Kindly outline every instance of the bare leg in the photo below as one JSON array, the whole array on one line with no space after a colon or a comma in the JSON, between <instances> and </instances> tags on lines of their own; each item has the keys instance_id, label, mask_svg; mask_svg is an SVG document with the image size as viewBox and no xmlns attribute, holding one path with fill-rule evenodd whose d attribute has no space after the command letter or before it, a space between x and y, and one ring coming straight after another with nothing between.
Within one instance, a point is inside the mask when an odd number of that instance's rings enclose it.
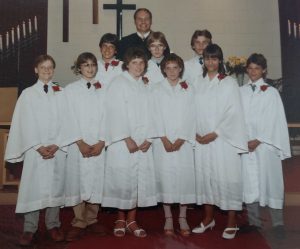
<instances>
[{"instance_id":1,"label":"bare leg","mask_svg":"<svg viewBox=\"0 0 300 249\"><path fill-rule=\"evenodd\" d=\"M164 230L167 231L172 231L174 230L173 225L173 219L172 215L171 206L170 204L163 204L163 206L165 217L165 221Z\"/></svg>"},{"instance_id":2,"label":"bare leg","mask_svg":"<svg viewBox=\"0 0 300 249\"><path fill-rule=\"evenodd\" d=\"M228 213L228 215L227 228L235 228L237 226L236 215L236 211L232 210L229 210ZM232 231L227 231L228 234L232 234L236 232L234 230Z\"/></svg>"},{"instance_id":3,"label":"bare leg","mask_svg":"<svg viewBox=\"0 0 300 249\"><path fill-rule=\"evenodd\" d=\"M205 226L212 222L214 218L214 206L212 205L205 204L204 207L205 212L205 216L202 222L204 226Z\"/></svg>"}]
</instances>

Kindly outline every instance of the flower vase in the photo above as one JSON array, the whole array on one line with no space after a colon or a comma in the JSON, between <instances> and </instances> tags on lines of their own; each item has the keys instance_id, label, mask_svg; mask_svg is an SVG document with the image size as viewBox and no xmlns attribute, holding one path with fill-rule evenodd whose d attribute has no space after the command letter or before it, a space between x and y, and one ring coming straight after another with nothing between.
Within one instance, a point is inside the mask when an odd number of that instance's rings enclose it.
<instances>
[{"instance_id":1,"label":"flower vase","mask_svg":"<svg viewBox=\"0 0 300 249\"><path fill-rule=\"evenodd\" d=\"M244 73L237 73L236 76L237 82L239 86L242 86L244 82Z\"/></svg>"}]
</instances>

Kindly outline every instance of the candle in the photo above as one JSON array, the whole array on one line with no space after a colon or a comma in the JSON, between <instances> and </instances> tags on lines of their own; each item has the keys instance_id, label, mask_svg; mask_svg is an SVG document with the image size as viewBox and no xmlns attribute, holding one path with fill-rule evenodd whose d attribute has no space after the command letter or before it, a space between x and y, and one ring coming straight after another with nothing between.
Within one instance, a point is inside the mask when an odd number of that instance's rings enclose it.
<instances>
[{"instance_id":1,"label":"candle","mask_svg":"<svg viewBox=\"0 0 300 249\"><path fill-rule=\"evenodd\" d=\"M14 29L13 27L11 31L12 41L12 45L14 45L14 41L15 43L14 38Z\"/></svg>"},{"instance_id":2,"label":"candle","mask_svg":"<svg viewBox=\"0 0 300 249\"><path fill-rule=\"evenodd\" d=\"M6 48L10 47L9 46L9 34L10 33L6 32Z\"/></svg>"},{"instance_id":3,"label":"candle","mask_svg":"<svg viewBox=\"0 0 300 249\"><path fill-rule=\"evenodd\" d=\"M288 20L288 34L290 37L291 33L291 22L292 21Z\"/></svg>"},{"instance_id":4,"label":"candle","mask_svg":"<svg viewBox=\"0 0 300 249\"><path fill-rule=\"evenodd\" d=\"M22 28L23 32L23 38L27 37L26 36L26 28L25 21L23 21L23 30Z\"/></svg>"},{"instance_id":5,"label":"candle","mask_svg":"<svg viewBox=\"0 0 300 249\"><path fill-rule=\"evenodd\" d=\"M21 26L17 25L17 41L21 40L20 39L20 27Z\"/></svg>"},{"instance_id":6,"label":"candle","mask_svg":"<svg viewBox=\"0 0 300 249\"><path fill-rule=\"evenodd\" d=\"M34 19L34 31L37 31L37 16L35 16Z\"/></svg>"},{"instance_id":7,"label":"candle","mask_svg":"<svg viewBox=\"0 0 300 249\"><path fill-rule=\"evenodd\" d=\"M29 34L31 34L32 33L31 20L30 18L28 22L29 30Z\"/></svg>"},{"instance_id":8,"label":"candle","mask_svg":"<svg viewBox=\"0 0 300 249\"><path fill-rule=\"evenodd\" d=\"M2 35L1 34L0 37L0 50L3 50Z\"/></svg>"},{"instance_id":9,"label":"candle","mask_svg":"<svg viewBox=\"0 0 300 249\"><path fill-rule=\"evenodd\" d=\"M295 22L294 24L294 38L296 38L297 34L297 26Z\"/></svg>"}]
</instances>

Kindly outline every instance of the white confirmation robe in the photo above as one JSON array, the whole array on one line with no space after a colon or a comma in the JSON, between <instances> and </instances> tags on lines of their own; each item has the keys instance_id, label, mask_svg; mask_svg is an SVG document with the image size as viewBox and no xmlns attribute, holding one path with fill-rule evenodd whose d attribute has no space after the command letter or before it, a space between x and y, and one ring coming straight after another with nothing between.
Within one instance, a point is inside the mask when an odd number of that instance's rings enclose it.
<instances>
[{"instance_id":1,"label":"white confirmation robe","mask_svg":"<svg viewBox=\"0 0 300 249\"><path fill-rule=\"evenodd\" d=\"M92 145L105 140L104 103L105 91L103 87L96 89L91 81L91 86L88 90L86 80L82 78L81 79L68 85L65 90L69 105L69 108L75 118L74 120L70 120L70 126L76 126L82 140L88 144ZM67 169L66 182L66 206L73 206L83 201L100 204L102 202L104 175L105 149L104 148L99 156L84 158L81 153L76 143L74 143L68 147Z\"/></svg>"},{"instance_id":2,"label":"white confirmation robe","mask_svg":"<svg viewBox=\"0 0 300 249\"><path fill-rule=\"evenodd\" d=\"M125 138L130 137L136 142L139 147L145 140L154 136L151 113L149 85L145 85L141 79L135 80L126 70L111 82L108 88L106 101L107 111L106 120L108 148L107 149L107 156L105 173L105 177L103 206L114 207L122 209L131 209L137 206L142 207L156 205L156 194L154 173L152 145L146 153L140 151L130 154L124 140Z\"/></svg>"},{"instance_id":3,"label":"white confirmation robe","mask_svg":"<svg viewBox=\"0 0 300 249\"><path fill-rule=\"evenodd\" d=\"M195 143L196 129L194 95L194 89L190 84L185 90L179 83L173 88L166 78L164 80L153 87L153 94L156 118L158 130L162 131L162 136L166 136L173 144L178 139L186 140L179 151L170 152L166 152L162 142L160 138L154 139L153 143L154 161L156 173L157 193L158 201L165 203L174 203L187 204L196 202L195 189L195 173L193 147Z\"/></svg>"},{"instance_id":4,"label":"white confirmation robe","mask_svg":"<svg viewBox=\"0 0 300 249\"><path fill-rule=\"evenodd\" d=\"M65 163L66 153L59 149L55 154L54 158L45 160L36 150L40 147L54 144L60 147L60 148L77 140L75 131L71 126L66 132L63 127L67 125L65 121L69 118L66 106L65 95L63 90L60 86L58 91L54 91L52 86L58 87L51 82L48 83L48 93L46 94L43 89L44 83L38 81L37 83L23 91L17 102L14 112L5 155L5 160L12 163L23 161L23 168L18 197L16 209L16 213L24 213L42 209L48 207L64 206Z\"/></svg>"},{"instance_id":5,"label":"white confirmation robe","mask_svg":"<svg viewBox=\"0 0 300 249\"><path fill-rule=\"evenodd\" d=\"M281 160L291 157L288 131L286 119L283 106L280 95L276 89L268 85L261 79L255 82L256 87L254 93L249 83L240 88L245 116L248 136L248 140L258 139L261 143L254 152L250 152L242 156L243 172L243 178L244 200L247 203L259 202L260 206L268 206L272 208L279 209L283 207L284 190ZM260 88L263 86L268 86L264 91Z\"/></svg>"},{"instance_id":6,"label":"white confirmation robe","mask_svg":"<svg viewBox=\"0 0 300 249\"><path fill-rule=\"evenodd\" d=\"M199 62L199 57L197 54L196 56L187 61L184 62L184 68L185 66L183 77L184 81L185 79L189 84L193 84L198 78L198 77L202 76L203 72L203 67Z\"/></svg>"},{"instance_id":7,"label":"white confirmation robe","mask_svg":"<svg viewBox=\"0 0 300 249\"><path fill-rule=\"evenodd\" d=\"M216 205L224 210L242 210L242 181L241 160L240 153L244 153L248 151L244 119L238 86L235 80L228 76L219 81L218 75L210 81L209 77L199 77L195 84L197 87L196 97L197 133L201 136L214 132L219 136L216 139L208 144L202 144L196 143L195 155L196 173L196 191L198 204L209 204Z\"/></svg>"},{"instance_id":8,"label":"white confirmation robe","mask_svg":"<svg viewBox=\"0 0 300 249\"><path fill-rule=\"evenodd\" d=\"M164 80L164 77L161 71L160 65L159 67L154 61L150 59L149 61L148 59L148 64L147 71L145 75L149 80L151 85L154 85L163 80Z\"/></svg>"}]
</instances>

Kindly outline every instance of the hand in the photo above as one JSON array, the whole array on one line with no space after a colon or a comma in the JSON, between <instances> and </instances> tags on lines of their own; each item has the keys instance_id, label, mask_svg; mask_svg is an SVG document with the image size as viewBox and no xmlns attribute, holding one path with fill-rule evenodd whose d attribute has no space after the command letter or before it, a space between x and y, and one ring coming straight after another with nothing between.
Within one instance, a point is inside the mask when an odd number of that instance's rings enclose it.
<instances>
[{"instance_id":1,"label":"hand","mask_svg":"<svg viewBox=\"0 0 300 249\"><path fill-rule=\"evenodd\" d=\"M92 147L86 143L82 140L80 140L76 142L81 153L84 158L89 157L90 152L91 154Z\"/></svg>"},{"instance_id":2,"label":"hand","mask_svg":"<svg viewBox=\"0 0 300 249\"><path fill-rule=\"evenodd\" d=\"M139 146L139 150L141 150L143 152L147 152L151 145L151 142L150 142L146 140Z\"/></svg>"},{"instance_id":3,"label":"hand","mask_svg":"<svg viewBox=\"0 0 300 249\"><path fill-rule=\"evenodd\" d=\"M53 144L51 145L50 145L46 147L50 152L53 156L59 148L57 145Z\"/></svg>"},{"instance_id":4,"label":"hand","mask_svg":"<svg viewBox=\"0 0 300 249\"><path fill-rule=\"evenodd\" d=\"M99 141L99 142L91 146L91 150L89 154L89 157L95 156L99 156L100 155L102 151L105 146L105 142L103 141Z\"/></svg>"},{"instance_id":5,"label":"hand","mask_svg":"<svg viewBox=\"0 0 300 249\"><path fill-rule=\"evenodd\" d=\"M249 152L253 152L259 145L261 142L259 140L255 139L256 140L252 140L248 141L248 146Z\"/></svg>"},{"instance_id":6,"label":"hand","mask_svg":"<svg viewBox=\"0 0 300 249\"><path fill-rule=\"evenodd\" d=\"M134 140L130 137L129 137L125 139L125 142L128 149L130 153L134 153L139 150L139 148Z\"/></svg>"},{"instance_id":7,"label":"hand","mask_svg":"<svg viewBox=\"0 0 300 249\"><path fill-rule=\"evenodd\" d=\"M184 143L186 141L182 139L178 139L173 143L172 147L174 152L175 151L178 151Z\"/></svg>"},{"instance_id":8,"label":"hand","mask_svg":"<svg viewBox=\"0 0 300 249\"><path fill-rule=\"evenodd\" d=\"M196 134L196 140L199 144L202 138L199 134Z\"/></svg>"},{"instance_id":9,"label":"hand","mask_svg":"<svg viewBox=\"0 0 300 249\"><path fill-rule=\"evenodd\" d=\"M54 157L54 156L51 152L47 147L42 146L38 148L37 151L43 158L44 159L50 159Z\"/></svg>"},{"instance_id":10,"label":"hand","mask_svg":"<svg viewBox=\"0 0 300 249\"><path fill-rule=\"evenodd\" d=\"M210 133L209 133L203 136L198 138L200 140L196 140L201 144L208 144L216 139L219 136L214 132ZM196 136L197 138L197 135Z\"/></svg>"},{"instance_id":11,"label":"hand","mask_svg":"<svg viewBox=\"0 0 300 249\"><path fill-rule=\"evenodd\" d=\"M173 152L173 146L169 139L165 136L166 137L161 137L161 140L166 151L167 152Z\"/></svg>"}]
</instances>

